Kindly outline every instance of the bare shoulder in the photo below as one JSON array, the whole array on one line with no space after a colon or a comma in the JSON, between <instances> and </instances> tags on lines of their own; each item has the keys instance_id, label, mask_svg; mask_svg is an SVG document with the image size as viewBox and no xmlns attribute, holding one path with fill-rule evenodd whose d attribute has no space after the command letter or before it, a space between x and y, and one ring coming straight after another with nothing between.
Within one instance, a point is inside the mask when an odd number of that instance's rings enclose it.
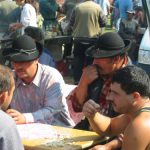
<instances>
[{"instance_id":1,"label":"bare shoulder","mask_svg":"<svg viewBox=\"0 0 150 150\"><path fill-rule=\"evenodd\" d=\"M132 121L131 122L127 127L124 133L123 150L129 150L133 149L140 150L150 150L150 133L149 135L150 131L150 112L143 112L139 115Z\"/></svg>"}]
</instances>

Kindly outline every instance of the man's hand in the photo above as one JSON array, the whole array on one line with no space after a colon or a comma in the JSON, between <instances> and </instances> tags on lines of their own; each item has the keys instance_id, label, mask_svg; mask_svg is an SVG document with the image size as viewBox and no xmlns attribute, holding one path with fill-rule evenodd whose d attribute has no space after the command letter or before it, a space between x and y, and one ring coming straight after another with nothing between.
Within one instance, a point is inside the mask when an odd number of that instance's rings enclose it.
<instances>
[{"instance_id":1,"label":"man's hand","mask_svg":"<svg viewBox=\"0 0 150 150\"><path fill-rule=\"evenodd\" d=\"M94 116L97 111L98 113L100 109L100 105L99 105L92 100L88 100L84 105L82 111L86 117L90 117Z\"/></svg>"},{"instance_id":2,"label":"man's hand","mask_svg":"<svg viewBox=\"0 0 150 150\"><path fill-rule=\"evenodd\" d=\"M20 28L24 26L20 23L12 23L11 25L10 23L9 30L11 31L15 31Z\"/></svg>"},{"instance_id":3,"label":"man's hand","mask_svg":"<svg viewBox=\"0 0 150 150\"><path fill-rule=\"evenodd\" d=\"M87 66L87 67L83 69L83 71L80 81L81 82L88 86L89 84L93 82L93 81L99 77L97 70L95 65L89 65L91 66Z\"/></svg>"},{"instance_id":4,"label":"man's hand","mask_svg":"<svg viewBox=\"0 0 150 150\"><path fill-rule=\"evenodd\" d=\"M118 138L116 138L109 142L104 145L99 145L95 146L89 150L116 150L121 148L122 144L121 139L123 140L123 134L120 134Z\"/></svg>"},{"instance_id":5,"label":"man's hand","mask_svg":"<svg viewBox=\"0 0 150 150\"><path fill-rule=\"evenodd\" d=\"M99 145L92 147L94 148L88 149L91 150L112 150L110 146L106 144L104 145Z\"/></svg>"},{"instance_id":6,"label":"man's hand","mask_svg":"<svg viewBox=\"0 0 150 150\"><path fill-rule=\"evenodd\" d=\"M26 120L23 114L20 113L20 112L13 109L8 109L6 112L7 114L13 118L17 125L18 124L26 123Z\"/></svg>"}]
</instances>

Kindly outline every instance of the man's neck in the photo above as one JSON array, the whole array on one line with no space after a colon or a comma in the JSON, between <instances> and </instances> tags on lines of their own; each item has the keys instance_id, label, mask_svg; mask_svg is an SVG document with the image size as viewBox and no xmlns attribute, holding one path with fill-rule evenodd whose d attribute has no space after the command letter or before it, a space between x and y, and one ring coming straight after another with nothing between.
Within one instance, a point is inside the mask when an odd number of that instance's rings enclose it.
<instances>
[{"instance_id":1,"label":"man's neck","mask_svg":"<svg viewBox=\"0 0 150 150\"><path fill-rule=\"evenodd\" d=\"M141 102L136 106L134 106L133 110L132 108L132 112L129 112L130 116L132 116L132 118L134 118L138 115L138 111L139 113L141 109L146 107L150 107L150 99L148 98L144 98L140 100Z\"/></svg>"}]
</instances>

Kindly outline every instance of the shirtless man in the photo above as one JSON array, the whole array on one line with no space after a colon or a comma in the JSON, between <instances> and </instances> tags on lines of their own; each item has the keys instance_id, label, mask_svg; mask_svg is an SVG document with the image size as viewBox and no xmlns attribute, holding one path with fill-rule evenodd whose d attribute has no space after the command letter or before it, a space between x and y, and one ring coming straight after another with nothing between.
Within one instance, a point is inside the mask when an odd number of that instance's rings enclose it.
<instances>
[{"instance_id":1,"label":"shirtless man","mask_svg":"<svg viewBox=\"0 0 150 150\"><path fill-rule=\"evenodd\" d=\"M142 69L135 66L129 66L117 71L115 75L113 76L110 93L108 94L107 99L112 104L115 111L123 114L113 118L106 117L99 113L99 105L92 100L86 102L83 107L83 113L88 119L94 131L101 135L117 135L121 133L125 133L124 134L123 140L119 140L122 146L122 150L150 150L150 134L148 134L150 131L150 80L147 74ZM102 150L101 147L103 146L96 146L91 150Z\"/></svg>"}]
</instances>

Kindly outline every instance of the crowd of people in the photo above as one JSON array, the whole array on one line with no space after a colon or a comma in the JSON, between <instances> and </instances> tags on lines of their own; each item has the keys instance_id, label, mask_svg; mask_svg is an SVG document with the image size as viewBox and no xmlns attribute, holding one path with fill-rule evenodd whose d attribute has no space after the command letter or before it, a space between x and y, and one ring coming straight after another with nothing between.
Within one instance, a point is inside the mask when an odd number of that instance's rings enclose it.
<instances>
[{"instance_id":1,"label":"crowd of people","mask_svg":"<svg viewBox=\"0 0 150 150\"><path fill-rule=\"evenodd\" d=\"M85 130L92 130L103 136L109 136L110 142L103 145L97 145L90 150L112 150L121 148L127 150L135 149L138 150L150 150L149 134L146 133L150 130L149 122L150 120L150 79L148 74L142 69L136 66L138 52L138 48L141 37L140 32L140 27L146 27L144 14L140 0L127 0L123 2L120 0L111 1L107 0L67 0L61 5L56 0L16 0L17 7L12 0L0 0L0 16L6 9L8 22L5 18L0 19L0 31L5 33L8 29L11 32L17 32L17 36L13 38L11 46L3 48L2 55L5 59L11 62L9 67L0 64L0 113L1 117L0 132L0 149L5 150L20 150L24 149L15 124L21 124L38 122L46 124L61 126ZM75 88L66 95L65 92L65 82L61 73L57 70L56 63L49 49L45 48L44 39L45 33L54 29L59 23L56 16L60 13L66 14L66 20L67 25L65 29L67 35L71 35L73 40L68 44L64 45L64 59L73 54L73 75ZM108 18L111 14L112 27L119 31L109 32L103 31L108 24ZM72 113L81 114L77 123ZM13 3L12 8L8 4ZM117 28L117 22L119 22L119 26ZM11 14L7 15L9 11Z\"/></svg>"}]
</instances>

